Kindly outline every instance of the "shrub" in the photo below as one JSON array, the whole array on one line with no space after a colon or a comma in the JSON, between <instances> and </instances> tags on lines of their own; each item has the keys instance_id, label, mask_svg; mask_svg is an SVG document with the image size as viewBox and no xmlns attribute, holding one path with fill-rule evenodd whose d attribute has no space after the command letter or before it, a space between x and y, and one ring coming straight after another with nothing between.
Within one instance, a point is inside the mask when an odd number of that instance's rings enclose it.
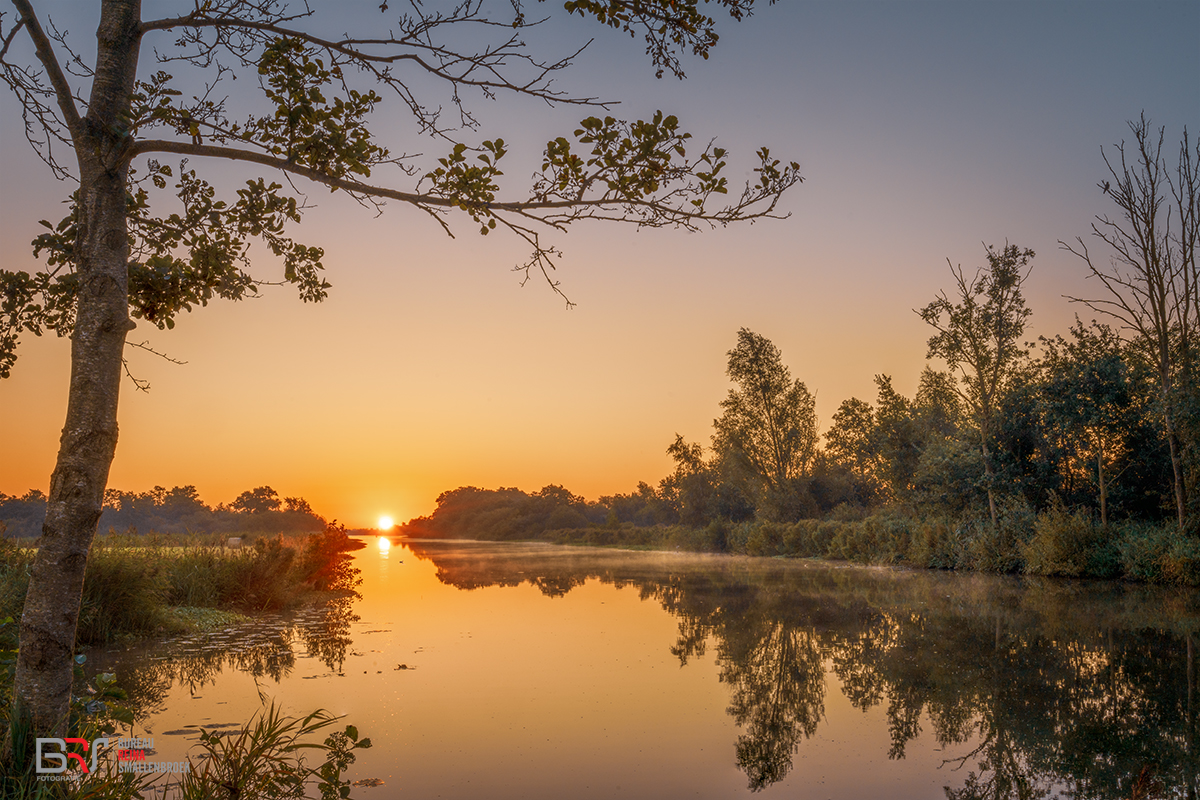
<instances>
[{"instance_id":1,"label":"shrub","mask_svg":"<svg viewBox=\"0 0 1200 800\"><path fill-rule=\"evenodd\" d=\"M960 560L955 567L983 572L1012 573L1021 571L1024 565L1022 550L1026 542L1033 534L1035 513L1022 495L1011 495L997 499L997 523L993 525L989 514L982 509L969 517L959 529L963 547Z\"/></svg>"},{"instance_id":2,"label":"shrub","mask_svg":"<svg viewBox=\"0 0 1200 800\"><path fill-rule=\"evenodd\" d=\"M959 565L960 557L957 532L951 521L946 516L925 516L911 521L909 548L905 559L911 564L918 567L932 569L954 569Z\"/></svg>"},{"instance_id":3,"label":"shrub","mask_svg":"<svg viewBox=\"0 0 1200 800\"><path fill-rule=\"evenodd\" d=\"M745 547L746 554L754 556L772 556L780 554L783 541L783 532L786 526L772 522L761 521L754 523L746 538Z\"/></svg>"},{"instance_id":4,"label":"shrub","mask_svg":"<svg viewBox=\"0 0 1200 800\"><path fill-rule=\"evenodd\" d=\"M1175 526L1140 523L1123 523L1115 544L1124 576L1129 579L1157 583L1169 583L1194 586L1200 584L1200 541L1180 532Z\"/></svg>"},{"instance_id":5,"label":"shrub","mask_svg":"<svg viewBox=\"0 0 1200 800\"><path fill-rule=\"evenodd\" d=\"M1146 582L1161 582L1164 558L1170 550L1171 531L1165 527L1148 523L1127 522L1120 525L1118 537L1116 545L1123 574L1128 579Z\"/></svg>"},{"instance_id":6,"label":"shrub","mask_svg":"<svg viewBox=\"0 0 1200 800\"><path fill-rule=\"evenodd\" d=\"M362 541L351 539L347 534L344 526L339 525L335 522L329 524L323 532L306 537L302 553L297 562L301 580L319 591L331 591L354 592L354 587L361 584L360 571L352 565L352 557L347 554L363 546Z\"/></svg>"},{"instance_id":7,"label":"shrub","mask_svg":"<svg viewBox=\"0 0 1200 800\"><path fill-rule=\"evenodd\" d=\"M730 524L728 520L718 518L710 523L707 528L707 534L711 545L710 548L713 552L724 553L729 551L729 536Z\"/></svg>"},{"instance_id":8,"label":"shrub","mask_svg":"<svg viewBox=\"0 0 1200 800\"><path fill-rule=\"evenodd\" d=\"M795 557L820 557L827 554L830 542L844 523L813 520L800 520L787 528L783 535L782 549L785 554Z\"/></svg>"},{"instance_id":9,"label":"shrub","mask_svg":"<svg viewBox=\"0 0 1200 800\"><path fill-rule=\"evenodd\" d=\"M1166 551L1160 561L1163 582L1191 586L1200 586L1200 538L1180 534L1176 531L1172 531L1173 535Z\"/></svg>"},{"instance_id":10,"label":"shrub","mask_svg":"<svg viewBox=\"0 0 1200 800\"><path fill-rule=\"evenodd\" d=\"M841 523L828 546L828 552L830 556L860 563L889 564L899 562L908 550L909 532L907 521L897 516L886 514L877 514L858 521Z\"/></svg>"},{"instance_id":11,"label":"shrub","mask_svg":"<svg viewBox=\"0 0 1200 800\"><path fill-rule=\"evenodd\" d=\"M1052 576L1077 576L1088 574L1088 567L1095 551L1105 537L1103 531L1097 528L1088 512L1082 509L1071 512L1056 495L1048 508L1037 516L1034 522L1034 534L1022 548L1022 554L1025 561L1025 572L1029 574Z\"/></svg>"}]
</instances>

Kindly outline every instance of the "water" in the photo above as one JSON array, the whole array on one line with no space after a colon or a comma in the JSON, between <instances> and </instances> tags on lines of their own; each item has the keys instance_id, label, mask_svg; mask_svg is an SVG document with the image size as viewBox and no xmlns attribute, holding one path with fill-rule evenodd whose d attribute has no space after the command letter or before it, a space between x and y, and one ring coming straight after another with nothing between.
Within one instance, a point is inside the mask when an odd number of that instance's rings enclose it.
<instances>
[{"instance_id":1,"label":"water","mask_svg":"<svg viewBox=\"0 0 1200 800\"><path fill-rule=\"evenodd\" d=\"M360 600L152 646L90 655L93 668L115 671L134 698L146 736L155 736L156 760L179 760L203 729L237 727L271 699L295 715L321 707L344 716L375 743L354 765L351 778L383 780L380 786L355 788L355 798L725 798L743 796L826 798L1127 797L1153 787L1164 797L1196 797L1196 646L1200 633L1200 602L1195 591L862 568L809 562L513 544L417 542L355 552L363 577Z\"/></svg>"}]
</instances>

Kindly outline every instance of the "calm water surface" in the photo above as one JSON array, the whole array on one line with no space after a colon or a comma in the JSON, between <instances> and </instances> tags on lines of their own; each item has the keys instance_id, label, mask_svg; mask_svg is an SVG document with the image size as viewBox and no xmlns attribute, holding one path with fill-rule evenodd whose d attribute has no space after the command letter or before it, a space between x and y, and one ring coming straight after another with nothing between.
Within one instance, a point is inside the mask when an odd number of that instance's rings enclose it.
<instances>
[{"instance_id":1,"label":"calm water surface","mask_svg":"<svg viewBox=\"0 0 1200 800\"><path fill-rule=\"evenodd\" d=\"M360 600L134 650L92 653L90 665L119 673L162 760L180 759L203 729L240 727L267 699L296 714L321 707L343 715L375 744L360 755L350 777L383 779L383 786L356 788L361 798L726 798L744 796L824 798L1128 798L1148 788L1161 797L1196 797L1196 647L1200 634L1200 601L1194 591L873 569L805 562L516 544L375 541L354 555L363 575Z\"/></svg>"}]
</instances>

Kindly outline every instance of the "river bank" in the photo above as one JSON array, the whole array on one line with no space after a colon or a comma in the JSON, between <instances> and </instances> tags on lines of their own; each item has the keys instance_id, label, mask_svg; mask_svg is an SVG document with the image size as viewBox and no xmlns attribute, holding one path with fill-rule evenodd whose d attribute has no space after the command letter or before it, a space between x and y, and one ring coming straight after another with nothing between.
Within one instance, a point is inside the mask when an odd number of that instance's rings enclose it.
<instances>
[{"instance_id":1,"label":"river bank","mask_svg":"<svg viewBox=\"0 0 1200 800\"><path fill-rule=\"evenodd\" d=\"M1100 525L1089 513L1056 505L1037 513L1022 502L1003 503L996 526L985 515L917 513L904 508L887 508L871 513L854 510L820 519L803 519L790 523L755 520L734 523L720 518L702 527L679 525L638 525L628 522L554 527L555 514L506 515L498 522L494 510L483 505L439 519L437 514L402 525L400 532L411 539L469 538L487 541L538 541L550 543L735 554L755 556L817 558L873 565L892 565L939 570L1100 579L1183 586L1200 586L1200 538L1180 531L1174 524L1128 521Z\"/></svg>"}]
</instances>

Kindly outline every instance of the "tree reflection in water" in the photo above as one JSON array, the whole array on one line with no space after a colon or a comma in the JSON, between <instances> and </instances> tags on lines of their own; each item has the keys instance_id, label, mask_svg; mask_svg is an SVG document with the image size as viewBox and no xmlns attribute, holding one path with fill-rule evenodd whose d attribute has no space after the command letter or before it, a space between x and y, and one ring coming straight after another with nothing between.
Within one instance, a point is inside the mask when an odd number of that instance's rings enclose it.
<instances>
[{"instance_id":1,"label":"tree reflection in water","mask_svg":"<svg viewBox=\"0 0 1200 800\"><path fill-rule=\"evenodd\" d=\"M962 784L944 789L949 800L980 798L1031 800L1062 794L1082 799L1125 800L1155 783L1164 797L1197 798L1195 638L1200 630L1200 600L1195 593L1137 586L866 569L717 557L668 561L635 554L560 548L506 556L500 547L409 543L416 556L434 561L441 581L463 589L528 583L555 597L593 578L617 586L636 586L642 598L655 601L678 620L678 639L670 649L683 665L714 647L721 680L730 686L729 712L742 730L735 747L737 762L755 791L785 778L803 741L815 734L825 711L825 671L832 671L853 706L866 710L885 704L891 740L889 758L901 759L927 719L933 737L947 753L947 776Z\"/></svg>"},{"instance_id":2,"label":"tree reflection in water","mask_svg":"<svg viewBox=\"0 0 1200 800\"><path fill-rule=\"evenodd\" d=\"M89 654L88 667L97 672L116 671L136 720L142 721L162 709L173 686L184 686L194 696L227 669L250 674L256 681L265 680L278 683L295 669L297 647L302 645L306 656L316 658L332 672L341 673L351 640L350 628L359 618L353 611L351 597L344 597L294 613L268 615L251 622L216 631L195 634L124 651L116 656L100 651Z\"/></svg>"}]
</instances>

